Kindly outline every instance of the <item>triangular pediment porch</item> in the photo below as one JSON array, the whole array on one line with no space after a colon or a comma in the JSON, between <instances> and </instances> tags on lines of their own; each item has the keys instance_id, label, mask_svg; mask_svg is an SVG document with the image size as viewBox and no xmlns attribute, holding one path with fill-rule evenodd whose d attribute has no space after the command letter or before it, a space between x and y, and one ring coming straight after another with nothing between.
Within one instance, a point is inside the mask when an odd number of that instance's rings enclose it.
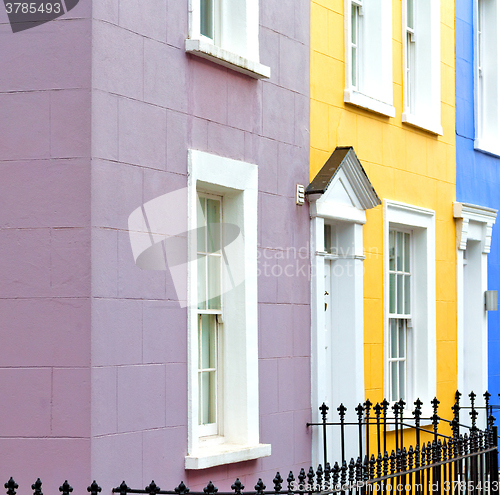
<instances>
[{"instance_id":1,"label":"triangular pediment porch","mask_svg":"<svg viewBox=\"0 0 500 495\"><path fill-rule=\"evenodd\" d=\"M353 147L337 147L330 157L306 189L305 193L310 203L311 209L311 218L316 216L360 223L366 223L365 211L382 203L355 153Z\"/></svg>"}]
</instances>

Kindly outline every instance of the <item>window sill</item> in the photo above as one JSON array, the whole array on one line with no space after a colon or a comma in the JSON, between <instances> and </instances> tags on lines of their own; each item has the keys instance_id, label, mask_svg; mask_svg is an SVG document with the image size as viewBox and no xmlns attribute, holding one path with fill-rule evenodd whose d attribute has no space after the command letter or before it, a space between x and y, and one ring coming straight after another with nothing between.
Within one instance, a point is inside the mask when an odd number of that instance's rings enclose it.
<instances>
[{"instance_id":1,"label":"window sill","mask_svg":"<svg viewBox=\"0 0 500 495\"><path fill-rule=\"evenodd\" d=\"M241 56L201 39L185 39L185 51L194 55L210 60L215 63L247 75L256 79L270 79L271 71L270 67L264 65Z\"/></svg>"},{"instance_id":2,"label":"window sill","mask_svg":"<svg viewBox=\"0 0 500 495\"><path fill-rule=\"evenodd\" d=\"M438 123L433 123L419 118L414 115L403 112L402 117L402 122L417 128L427 131L436 135L443 135L443 130L442 126Z\"/></svg>"},{"instance_id":3,"label":"window sill","mask_svg":"<svg viewBox=\"0 0 500 495\"><path fill-rule=\"evenodd\" d=\"M474 149L483 153L491 155L496 157L500 157L500 147L498 143L492 143L491 141L487 141L483 139L476 139L474 142Z\"/></svg>"},{"instance_id":4,"label":"window sill","mask_svg":"<svg viewBox=\"0 0 500 495\"><path fill-rule=\"evenodd\" d=\"M360 107L364 109L390 117L395 117L395 109L393 105L387 103L373 98L362 93L356 91L352 89L346 89L344 92L344 102Z\"/></svg>"},{"instance_id":5,"label":"window sill","mask_svg":"<svg viewBox=\"0 0 500 495\"><path fill-rule=\"evenodd\" d=\"M213 442L208 440L199 443L202 444L196 452L185 457L185 469L195 470L209 468L215 466L257 459L263 457L271 456L271 444L259 444L252 446Z\"/></svg>"}]
</instances>

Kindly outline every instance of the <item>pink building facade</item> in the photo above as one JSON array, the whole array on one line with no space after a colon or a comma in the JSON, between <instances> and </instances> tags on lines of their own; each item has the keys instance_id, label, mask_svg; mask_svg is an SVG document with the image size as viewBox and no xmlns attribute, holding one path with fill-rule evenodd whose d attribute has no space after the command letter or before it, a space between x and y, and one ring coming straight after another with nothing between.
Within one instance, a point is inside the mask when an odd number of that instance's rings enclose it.
<instances>
[{"instance_id":1,"label":"pink building facade","mask_svg":"<svg viewBox=\"0 0 500 495\"><path fill-rule=\"evenodd\" d=\"M296 185L309 183L309 0L223 0L214 3L213 32L207 34L205 0L81 0L75 8L56 20L13 34L4 9L0 8L0 338L0 477L15 477L23 493L40 476L46 493L55 493L65 479L80 493L95 479L107 494L125 478L129 486L142 488L153 479L164 489L171 489L182 480L194 490L211 481L225 489L238 477L252 488L259 476L270 485L275 473L309 467L311 460L311 434L305 423L311 420L309 208L296 204ZM187 268L185 288L173 271L140 267L132 242L130 218L134 211L146 212L156 199L178 192L180 200L167 212L178 219L178 237L185 237L193 220L188 199L202 193L224 205L224 214L240 227L244 248L242 282L225 314L212 316L223 331L222 386L224 396L213 446L204 436L196 357L198 309L189 303L197 277Z\"/></svg>"}]
</instances>

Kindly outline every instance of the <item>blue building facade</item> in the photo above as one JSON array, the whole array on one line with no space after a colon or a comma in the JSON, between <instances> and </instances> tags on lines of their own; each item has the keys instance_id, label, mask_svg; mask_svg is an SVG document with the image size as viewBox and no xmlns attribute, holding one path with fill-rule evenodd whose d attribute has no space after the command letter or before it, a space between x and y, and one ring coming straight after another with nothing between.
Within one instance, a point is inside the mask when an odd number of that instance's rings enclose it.
<instances>
[{"instance_id":1,"label":"blue building facade","mask_svg":"<svg viewBox=\"0 0 500 495\"><path fill-rule=\"evenodd\" d=\"M480 392L478 388L487 384L493 403L497 403L500 390L500 320L498 311L486 311L484 304L484 289L500 289L500 224L495 224L496 210L500 209L500 143L498 127L498 43L496 34L498 21L497 3L490 0L456 0L456 124L457 202L454 206L454 213L457 223L457 306L458 340L458 386L465 395L473 389L476 393ZM482 371L475 372L472 364L478 364L479 358L482 362Z\"/></svg>"}]
</instances>

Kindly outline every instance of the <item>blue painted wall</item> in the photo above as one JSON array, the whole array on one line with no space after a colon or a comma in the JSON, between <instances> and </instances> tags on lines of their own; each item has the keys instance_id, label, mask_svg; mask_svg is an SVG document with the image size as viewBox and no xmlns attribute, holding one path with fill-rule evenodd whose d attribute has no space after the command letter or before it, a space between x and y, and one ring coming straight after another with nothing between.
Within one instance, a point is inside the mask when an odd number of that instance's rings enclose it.
<instances>
[{"instance_id":1,"label":"blue painted wall","mask_svg":"<svg viewBox=\"0 0 500 495\"><path fill-rule=\"evenodd\" d=\"M456 0L456 112L457 193L457 201L490 207L500 210L500 159L474 150L474 57L473 4L472 0ZM496 404L500 403L497 395L500 391L500 316L498 311L488 313L489 341L489 390L493 394L492 401ZM488 257L488 289L500 289L500 217L493 228L491 251Z\"/></svg>"}]
</instances>

